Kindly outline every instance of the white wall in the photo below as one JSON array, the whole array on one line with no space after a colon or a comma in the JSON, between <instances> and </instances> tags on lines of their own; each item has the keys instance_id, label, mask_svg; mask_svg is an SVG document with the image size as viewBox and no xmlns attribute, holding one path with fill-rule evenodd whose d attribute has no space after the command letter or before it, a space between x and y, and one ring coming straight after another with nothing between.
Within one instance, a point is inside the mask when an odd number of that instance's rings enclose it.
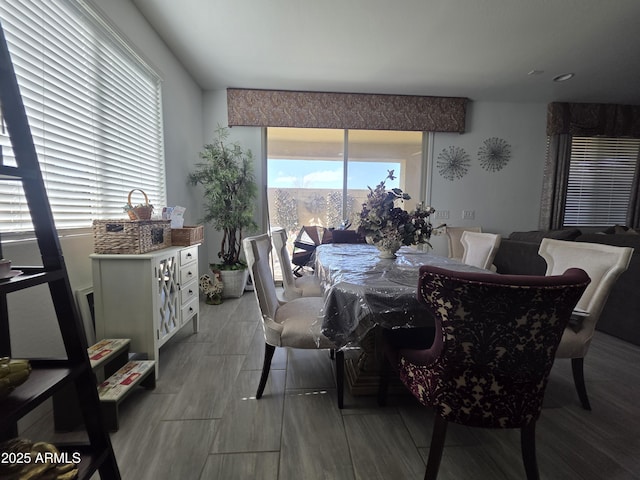
<instances>
[{"instance_id":1,"label":"white wall","mask_svg":"<svg viewBox=\"0 0 640 480\"><path fill-rule=\"evenodd\" d=\"M203 144L202 113L202 91L164 44L129 0L111 0L95 3L115 27L158 72L162 77L165 148L168 204L186 206L186 224L194 224L200 216L200 193L186 183L187 174L198 160L198 154ZM38 288L9 295L13 356L61 356L64 352L47 288ZM93 250L93 239L90 234L80 237L71 237L60 239L73 289L86 287L92 283L91 266L88 256ZM39 250L33 241L3 245L3 254L17 265L41 265Z\"/></svg>"},{"instance_id":2,"label":"white wall","mask_svg":"<svg viewBox=\"0 0 640 480\"><path fill-rule=\"evenodd\" d=\"M430 194L427 186L428 200L435 209L449 210L449 220L433 219L432 224L446 223L451 226L466 226L481 225L484 231L507 235L513 231L532 230L537 229L546 145L546 104L470 102L467 108L466 134L438 133L434 135L433 148L433 160L434 164ZM471 160L467 176L453 181L445 180L438 172L435 163L440 152L451 145L464 148ZM484 140L493 137L501 138L511 146L511 159L503 169L497 172L489 172L481 168L477 158L477 153ZM211 131L218 124L227 125L226 90L205 93L204 110L204 125ZM259 164L262 158L261 128L233 127L231 131L234 138L253 150ZM434 237L431 242L436 253L447 254L447 247L445 237ZM462 220L462 210L475 210L475 220ZM266 178L257 176L261 181L262 189L266 189ZM261 171L261 164L255 172Z\"/></svg>"},{"instance_id":3,"label":"white wall","mask_svg":"<svg viewBox=\"0 0 640 480\"><path fill-rule=\"evenodd\" d=\"M430 200L432 206L437 209L449 211L449 220L434 219L433 224L446 223L451 226L469 226L480 225L484 231L506 235L514 231L537 230L546 148L546 104L470 102L467 112L466 134L435 133L433 148L434 164ZM496 172L485 171L480 165L477 154L484 140L495 136L506 141L511 146L511 158L504 168ZM440 153L450 146L462 147L471 159L467 176L451 181L441 177L435 164ZM435 251L446 254L447 250L444 238L432 238ZM475 220L462 220L462 210L475 210Z\"/></svg>"}]
</instances>

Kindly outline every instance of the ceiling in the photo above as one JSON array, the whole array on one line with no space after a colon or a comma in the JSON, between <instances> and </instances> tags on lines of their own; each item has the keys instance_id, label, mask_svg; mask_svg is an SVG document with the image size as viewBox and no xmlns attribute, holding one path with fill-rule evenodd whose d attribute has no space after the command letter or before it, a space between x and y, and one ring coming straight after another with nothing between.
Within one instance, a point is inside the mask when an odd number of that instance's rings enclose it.
<instances>
[{"instance_id":1,"label":"ceiling","mask_svg":"<svg viewBox=\"0 0 640 480\"><path fill-rule=\"evenodd\" d=\"M640 104L640 0L262 0L131 0L137 7L203 89L244 88L468 97L476 101L542 102L560 101ZM555 83L552 77L569 72L576 74L570 81Z\"/></svg>"}]
</instances>

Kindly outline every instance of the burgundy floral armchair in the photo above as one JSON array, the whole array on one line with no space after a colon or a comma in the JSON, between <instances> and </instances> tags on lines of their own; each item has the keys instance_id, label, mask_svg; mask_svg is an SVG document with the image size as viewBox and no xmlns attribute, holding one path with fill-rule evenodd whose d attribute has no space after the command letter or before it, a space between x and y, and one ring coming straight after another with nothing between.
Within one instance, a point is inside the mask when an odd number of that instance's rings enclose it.
<instances>
[{"instance_id":1,"label":"burgundy floral armchair","mask_svg":"<svg viewBox=\"0 0 640 480\"><path fill-rule=\"evenodd\" d=\"M448 422L484 428L520 428L523 459L528 480L539 478L535 453L535 424L540 414L547 381L562 334L576 304L591 280L582 269L569 269L562 276L523 276L451 271L424 265L420 270L418 295L436 321L435 338L431 348L422 350L387 347L387 355L392 365L396 367L401 380L421 403L434 408L436 415L425 479L436 479L438 472Z\"/></svg>"}]
</instances>

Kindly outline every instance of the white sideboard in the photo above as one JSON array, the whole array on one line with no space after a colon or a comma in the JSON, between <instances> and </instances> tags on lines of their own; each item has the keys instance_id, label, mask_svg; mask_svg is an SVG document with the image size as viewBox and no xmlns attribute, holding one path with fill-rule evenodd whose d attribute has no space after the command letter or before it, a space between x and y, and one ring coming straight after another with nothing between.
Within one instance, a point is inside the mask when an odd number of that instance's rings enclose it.
<instances>
[{"instance_id":1,"label":"white sideboard","mask_svg":"<svg viewBox=\"0 0 640 480\"><path fill-rule=\"evenodd\" d=\"M191 320L194 333L198 332L199 320L198 245L184 247L171 247L143 254L91 254L94 295L96 338L131 338L131 351L145 353L156 362L156 378L159 378L159 348Z\"/></svg>"}]
</instances>

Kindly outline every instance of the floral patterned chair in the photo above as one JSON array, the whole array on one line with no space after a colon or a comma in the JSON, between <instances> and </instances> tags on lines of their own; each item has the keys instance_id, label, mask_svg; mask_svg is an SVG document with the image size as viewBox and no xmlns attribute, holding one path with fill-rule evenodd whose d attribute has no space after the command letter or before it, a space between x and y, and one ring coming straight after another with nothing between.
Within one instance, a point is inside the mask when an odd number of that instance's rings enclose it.
<instances>
[{"instance_id":1,"label":"floral patterned chair","mask_svg":"<svg viewBox=\"0 0 640 480\"><path fill-rule=\"evenodd\" d=\"M436 336L431 348L419 350L386 346L386 353L390 362L398 371L401 380L422 404L436 409L435 421L425 479L435 479L438 473L448 422L484 428L520 428L523 460L528 479L539 479L535 449L535 425L540 414L547 381L562 334L574 307L591 280L582 269L569 269L563 275L547 276L523 276L451 271L424 265L420 270L418 296L435 320Z\"/></svg>"}]
</instances>

